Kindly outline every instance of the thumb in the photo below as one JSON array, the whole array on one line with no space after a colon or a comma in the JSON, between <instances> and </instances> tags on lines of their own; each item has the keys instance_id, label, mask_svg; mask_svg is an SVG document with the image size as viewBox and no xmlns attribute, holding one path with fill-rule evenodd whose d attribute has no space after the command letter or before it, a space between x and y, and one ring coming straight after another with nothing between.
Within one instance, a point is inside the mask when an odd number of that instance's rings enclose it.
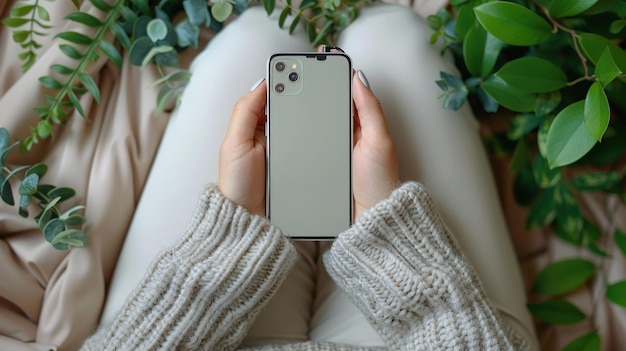
<instances>
[{"instance_id":1,"label":"thumb","mask_svg":"<svg viewBox=\"0 0 626 351\"><path fill-rule=\"evenodd\" d=\"M363 134L368 134L373 133L378 136L382 133L388 135L388 130L384 114L380 103L369 87L369 83L363 72L359 70L353 76L353 98L355 105L357 116L358 114L360 128Z\"/></svg>"},{"instance_id":2,"label":"thumb","mask_svg":"<svg viewBox=\"0 0 626 351\"><path fill-rule=\"evenodd\" d=\"M266 101L266 83L262 80L254 85L252 90L239 100L235 105L232 115L225 137L224 141L231 141L236 143L253 139L258 123L263 120L264 116Z\"/></svg>"}]
</instances>

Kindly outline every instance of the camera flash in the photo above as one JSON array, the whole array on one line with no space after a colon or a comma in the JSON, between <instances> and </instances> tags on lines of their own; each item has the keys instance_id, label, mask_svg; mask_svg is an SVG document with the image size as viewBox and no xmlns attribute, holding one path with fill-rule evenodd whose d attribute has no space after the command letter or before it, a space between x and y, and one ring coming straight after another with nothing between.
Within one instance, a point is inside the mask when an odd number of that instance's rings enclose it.
<instances>
[{"instance_id":1,"label":"camera flash","mask_svg":"<svg viewBox=\"0 0 626 351\"><path fill-rule=\"evenodd\" d=\"M295 63L293 63L291 67L292 70L295 70L297 68L297 64Z\"/></svg>"}]
</instances>

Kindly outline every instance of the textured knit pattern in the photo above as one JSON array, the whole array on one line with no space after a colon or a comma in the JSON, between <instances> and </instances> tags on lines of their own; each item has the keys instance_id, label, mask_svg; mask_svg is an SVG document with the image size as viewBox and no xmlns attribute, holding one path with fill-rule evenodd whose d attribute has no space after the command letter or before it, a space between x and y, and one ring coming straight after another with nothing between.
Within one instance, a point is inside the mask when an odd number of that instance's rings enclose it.
<instances>
[{"instance_id":1,"label":"textured knit pattern","mask_svg":"<svg viewBox=\"0 0 626 351\"><path fill-rule=\"evenodd\" d=\"M324 257L325 267L338 285L344 289L378 332L390 350L525 350L529 347L503 323L485 295L476 275L438 215L431 199L419 183L406 183L394 192L391 197L363 214L352 228L341 234ZM112 325L103 327L86 342L81 350L232 350L237 348L255 318L295 264L298 254L287 238L261 216L255 216L224 198L214 186L208 186L201 199L197 214L179 244L159 257L122 309ZM328 343L306 342L249 349L245 350L297 350L338 351L381 350Z\"/></svg>"}]
</instances>

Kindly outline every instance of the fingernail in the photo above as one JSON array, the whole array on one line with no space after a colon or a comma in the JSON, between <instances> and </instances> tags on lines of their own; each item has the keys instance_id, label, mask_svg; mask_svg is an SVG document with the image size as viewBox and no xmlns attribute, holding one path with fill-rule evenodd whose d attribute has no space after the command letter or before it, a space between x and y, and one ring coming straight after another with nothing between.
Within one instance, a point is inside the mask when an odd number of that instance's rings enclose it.
<instances>
[{"instance_id":1,"label":"fingernail","mask_svg":"<svg viewBox=\"0 0 626 351\"><path fill-rule=\"evenodd\" d=\"M360 71L357 71L358 76L360 80L365 87L370 88L370 85L363 71L359 70Z\"/></svg>"},{"instance_id":2,"label":"fingernail","mask_svg":"<svg viewBox=\"0 0 626 351\"><path fill-rule=\"evenodd\" d=\"M253 85L250 89L250 91L254 91L255 90L262 84L265 79L266 78L262 78L259 80L254 84Z\"/></svg>"}]
</instances>

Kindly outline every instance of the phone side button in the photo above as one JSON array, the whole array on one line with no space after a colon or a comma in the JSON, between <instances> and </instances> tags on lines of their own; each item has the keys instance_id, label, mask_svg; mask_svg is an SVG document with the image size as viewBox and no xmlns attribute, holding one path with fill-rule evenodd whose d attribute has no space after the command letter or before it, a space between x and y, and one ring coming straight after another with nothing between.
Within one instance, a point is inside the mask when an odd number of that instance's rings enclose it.
<instances>
[{"instance_id":1,"label":"phone side button","mask_svg":"<svg viewBox=\"0 0 626 351\"><path fill-rule=\"evenodd\" d=\"M264 133L267 138L268 135L268 123L266 119L264 126Z\"/></svg>"}]
</instances>

